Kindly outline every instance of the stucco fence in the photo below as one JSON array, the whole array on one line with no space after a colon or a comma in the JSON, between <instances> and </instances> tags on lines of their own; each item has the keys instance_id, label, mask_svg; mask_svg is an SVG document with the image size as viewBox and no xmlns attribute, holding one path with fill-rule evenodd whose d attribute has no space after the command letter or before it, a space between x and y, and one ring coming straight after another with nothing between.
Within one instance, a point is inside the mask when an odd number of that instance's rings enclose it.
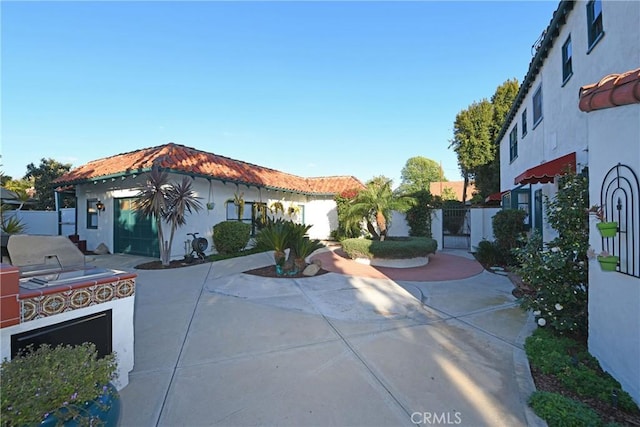
<instances>
[{"instance_id":1,"label":"stucco fence","mask_svg":"<svg viewBox=\"0 0 640 427\"><path fill-rule=\"evenodd\" d=\"M469 208L467 217L464 221L468 221L470 232L468 247L459 249L471 252L475 252L480 241L485 240L491 241L495 240L492 224L492 218L502 208ZM399 212L393 212L391 223L388 234L391 236L409 236L409 227L405 219L405 215ZM443 213L442 209L437 209L432 211L432 223L431 228L432 234L432 238L438 242L438 250L443 249Z\"/></svg>"},{"instance_id":2,"label":"stucco fence","mask_svg":"<svg viewBox=\"0 0 640 427\"><path fill-rule=\"evenodd\" d=\"M63 208L60 212L52 211L5 211L4 218L16 217L25 225L27 234L38 235L71 235L75 233L75 226L76 216L74 208ZM470 232L469 247L464 249L474 253L480 240L494 240L492 224L492 218L501 208L470 208L468 217ZM403 213L393 211L389 232L389 236L409 236L410 230ZM443 249L443 213L441 209L432 210L432 236L438 243L438 248Z\"/></svg>"}]
</instances>

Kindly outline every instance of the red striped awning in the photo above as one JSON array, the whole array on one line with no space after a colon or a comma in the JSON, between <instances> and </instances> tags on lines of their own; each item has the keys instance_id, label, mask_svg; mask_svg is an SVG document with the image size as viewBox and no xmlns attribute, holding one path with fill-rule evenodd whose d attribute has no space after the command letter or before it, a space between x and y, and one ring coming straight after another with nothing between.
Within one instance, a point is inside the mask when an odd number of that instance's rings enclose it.
<instances>
[{"instance_id":1,"label":"red striped awning","mask_svg":"<svg viewBox=\"0 0 640 427\"><path fill-rule=\"evenodd\" d=\"M554 182L555 177L567 173L567 171L574 172L576 171L576 153L574 152L558 158L529 169L515 178L513 183L523 185L527 184L542 183L547 183Z\"/></svg>"}]
</instances>

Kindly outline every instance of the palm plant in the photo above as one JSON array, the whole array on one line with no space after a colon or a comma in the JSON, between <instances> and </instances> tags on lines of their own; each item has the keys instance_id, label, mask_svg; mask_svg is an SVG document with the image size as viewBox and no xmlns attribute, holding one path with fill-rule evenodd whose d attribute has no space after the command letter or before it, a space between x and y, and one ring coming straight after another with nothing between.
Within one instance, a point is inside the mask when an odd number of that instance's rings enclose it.
<instances>
[{"instance_id":1,"label":"palm plant","mask_svg":"<svg viewBox=\"0 0 640 427\"><path fill-rule=\"evenodd\" d=\"M162 265L167 267L170 262L170 253L175 230L186 223L186 214L199 211L203 206L192 189L190 179L186 177L179 183L170 183L168 179L168 172L159 170L159 168L153 167L149 175L146 187L137 196L134 208L144 216L153 218L156 224ZM169 240L165 240L162 224L163 219L170 227Z\"/></svg>"},{"instance_id":2,"label":"palm plant","mask_svg":"<svg viewBox=\"0 0 640 427\"><path fill-rule=\"evenodd\" d=\"M280 219L276 220L269 220L256 236L256 244L258 247L274 251L274 258L276 265L282 266L285 262L285 251L290 245L291 228L288 221Z\"/></svg>"},{"instance_id":3,"label":"palm plant","mask_svg":"<svg viewBox=\"0 0 640 427\"><path fill-rule=\"evenodd\" d=\"M356 222L365 221L368 231L372 234L373 238L382 240L386 237L391 216L393 210L403 211L412 205L412 199L406 196L402 196L394 193L391 187L393 181L383 176L379 176L372 179L366 183L366 188L360 191L352 201L347 211L348 215L348 222ZM373 225L373 221L377 226L377 230Z\"/></svg>"},{"instance_id":4,"label":"palm plant","mask_svg":"<svg viewBox=\"0 0 640 427\"><path fill-rule=\"evenodd\" d=\"M305 259L315 251L325 246L319 240L315 239L311 239L307 237L303 236L302 238L292 241L291 246L291 253L295 253L293 261L295 266L298 271L300 271L304 269L306 263Z\"/></svg>"}]
</instances>

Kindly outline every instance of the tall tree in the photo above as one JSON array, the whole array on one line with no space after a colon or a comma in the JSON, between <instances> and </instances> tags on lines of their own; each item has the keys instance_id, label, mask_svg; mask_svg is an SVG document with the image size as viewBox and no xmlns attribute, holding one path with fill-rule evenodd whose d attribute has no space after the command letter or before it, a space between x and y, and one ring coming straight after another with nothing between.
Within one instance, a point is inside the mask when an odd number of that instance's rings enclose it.
<instances>
[{"instance_id":1,"label":"tall tree","mask_svg":"<svg viewBox=\"0 0 640 427\"><path fill-rule=\"evenodd\" d=\"M420 156L416 156L408 159L401 172L402 181L399 187L398 192L405 194L412 194L424 190L429 191L431 182L446 181L442 168L436 161Z\"/></svg>"},{"instance_id":2,"label":"tall tree","mask_svg":"<svg viewBox=\"0 0 640 427\"><path fill-rule=\"evenodd\" d=\"M493 142L494 153L493 160L484 165L478 167L475 173L475 180L476 188L483 199L492 194L500 191L500 157L498 136L514 101L517 95L519 85L516 79L506 80L500 87L499 85L491 99L493 110L493 118L491 126L491 139Z\"/></svg>"},{"instance_id":3,"label":"tall tree","mask_svg":"<svg viewBox=\"0 0 640 427\"><path fill-rule=\"evenodd\" d=\"M491 138L491 125L493 114L493 106L488 100L484 99L479 102L475 102L466 109L459 112L456 117L454 124L454 138L450 142L450 146L457 154L459 167L464 180L463 194L462 197L464 203L466 200L466 191L470 180L474 178L478 167L491 161L495 157L495 152Z\"/></svg>"},{"instance_id":4,"label":"tall tree","mask_svg":"<svg viewBox=\"0 0 640 427\"><path fill-rule=\"evenodd\" d=\"M63 164L51 158L46 159L42 158L39 166L36 167L33 163L27 164L27 172L23 178L27 180L33 179L36 198L37 198L36 209L43 210L53 210L56 208L54 192L56 186L53 181L70 170L72 164ZM65 200L62 207L73 207L73 200Z\"/></svg>"},{"instance_id":5,"label":"tall tree","mask_svg":"<svg viewBox=\"0 0 640 427\"><path fill-rule=\"evenodd\" d=\"M459 168L465 180L463 201L466 201L466 190L469 180L474 180L478 191L483 198L499 190L499 141L496 140L518 91L518 83L516 79L506 81L497 88L490 101L484 99L479 102L474 102L465 110L460 111L456 117L454 125L454 137L450 142L450 147L457 153Z\"/></svg>"}]
</instances>

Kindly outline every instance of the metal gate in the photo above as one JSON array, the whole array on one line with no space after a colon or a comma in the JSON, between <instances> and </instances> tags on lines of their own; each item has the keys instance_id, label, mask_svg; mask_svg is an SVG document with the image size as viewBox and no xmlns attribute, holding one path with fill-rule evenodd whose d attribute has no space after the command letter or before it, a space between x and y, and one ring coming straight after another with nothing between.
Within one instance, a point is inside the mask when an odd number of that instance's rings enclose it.
<instances>
[{"instance_id":1,"label":"metal gate","mask_svg":"<svg viewBox=\"0 0 640 427\"><path fill-rule=\"evenodd\" d=\"M443 249L470 249L470 209L462 206L460 207L446 207L442 209L443 217L443 224L442 229L443 231L442 242Z\"/></svg>"}]
</instances>

